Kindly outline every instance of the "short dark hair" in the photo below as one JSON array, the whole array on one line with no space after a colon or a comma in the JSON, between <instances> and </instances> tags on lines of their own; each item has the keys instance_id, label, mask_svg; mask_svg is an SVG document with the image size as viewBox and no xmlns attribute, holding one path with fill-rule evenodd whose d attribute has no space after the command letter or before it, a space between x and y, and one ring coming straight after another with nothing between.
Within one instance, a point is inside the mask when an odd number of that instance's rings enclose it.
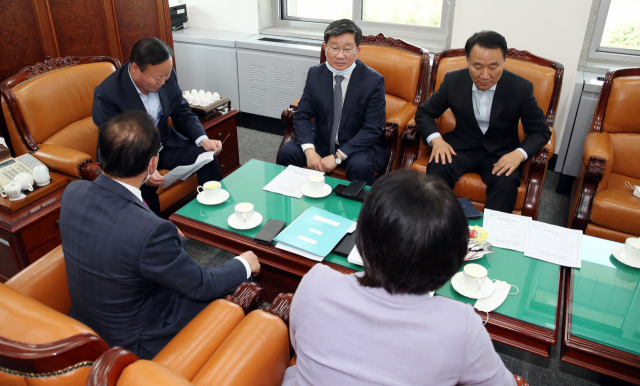
<instances>
[{"instance_id":1,"label":"short dark hair","mask_svg":"<svg viewBox=\"0 0 640 386\"><path fill-rule=\"evenodd\" d=\"M160 133L151 116L145 112L137 110L128 110L112 118L103 124L99 132L99 146L101 166L103 172L112 177L129 178L138 176L147 168L153 156L157 155L161 146Z\"/></svg>"},{"instance_id":2,"label":"short dark hair","mask_svg":"<svg viewBox=\"0 0 640 386\"><path fill-rule=\"evenodd\" d=\"M333 22L329 24L325 30L324 35L324 40L328 45L329 38L332 37L339 36L345 33L350 33L355 35L356 46L359 46L361 41L362 35L362 31L352 20L346 19L341 19Z\"/></svg>"},{"instance_id":3,"label":"short dark hair","mask_svg":"<svg viewBox=\"0 0 640 386\"><path fill-rule=\"evenodd\" d=\"M474 33L467 41L465 45L465 54L468 59L472 49L476 44L483 48L494 49L498 48L502 51L504 60L506 58L508 49L506 39L500 34L494 31L485 30L480 32Z\"/></svg>"},{"instance_id":4,"label":"short dark hair","mask_svg":"<svg viewBox=\"0 0 640 386\"><path fill-rule=\"evenodd\" d=\"M133 47L131 52L130 61L138 66L143 73L149 65L158 65L173 57L173 51L169 45L156 37L151 37L149 38L145 38L137 42Z\"/></svg>"},{"instance_id":5,"label":"short dark hair","mask_svg":"<svg viewBox=\"0 0 640 386\"><path fill-rule=\"evenodd\" d=\"M450 188L442 179L414 171L395 171L384 176L375 182L364 201L357 223L356 238L356 245L363 258L365 274L358 279L361 285L369 287L383 287L389 294L401 293L421 295L439 288L447 282L460 268L467 252L468 240L468 221L460 204Z\"/></svg>"}]
</instances>

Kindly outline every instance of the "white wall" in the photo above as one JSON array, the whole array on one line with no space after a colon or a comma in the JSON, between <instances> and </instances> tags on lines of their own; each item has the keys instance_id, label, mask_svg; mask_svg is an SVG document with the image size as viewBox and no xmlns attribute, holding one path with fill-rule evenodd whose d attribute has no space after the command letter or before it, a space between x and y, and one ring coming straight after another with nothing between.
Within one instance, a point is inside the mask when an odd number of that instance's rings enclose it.
<instances>
[{"instance_id":1,"label":"white wall","mask_svg":"<svg viewBox=\"0 0 640 386\"><path fill-rule=\"evenodd\" d=\"M257 33L259 28L258 13L258 0L235 0L231 1L213 0L179 0L178 3L186 4L190 27L198 28Z\"/></svg>"},{"instance_id":2,"label":"white wall","mask_svg":"<svg viewBox=\"0 0 640 386\"><path fill-rule=\"evenodd\" d=\"M462 48L468 38L475 32L482 30L494 30L505 36L509 47L526 50L533 54L562 63L565 69L559 105L554 126L557 133L556 140L556 153L560 145L575 81L577 68L592 1L577 0L456 0L451 43L451 48Z\"/></svg>"}]
</instances>

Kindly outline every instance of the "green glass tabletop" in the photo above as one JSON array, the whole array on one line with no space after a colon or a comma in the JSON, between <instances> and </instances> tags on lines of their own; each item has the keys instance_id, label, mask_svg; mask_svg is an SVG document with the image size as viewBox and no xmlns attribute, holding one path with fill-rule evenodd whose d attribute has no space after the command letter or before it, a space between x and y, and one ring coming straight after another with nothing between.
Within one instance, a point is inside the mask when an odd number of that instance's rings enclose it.
<instances>
[{"instance_id":1,"label":"green glass tabletop","mask_svg":"<svg viewBox=\"0 0 640 386\"><path fill-rule=\"evenodd\" d=\"M269 182L285 169L285 167L257 160L251 160L230 175L223 179L221 187L230 193L229 199L222 204L209 206L200 203L195 199L175 213L179 215L248 237L252 239L269 219L283 220L288 225L312 205L356 222L362 204L356 201L340 197L334 194L318 199L304 196L300 199L262 190ZM249 202L253 204L256 212L262 215L263 219L262 224L250 230L237 230L228 225L227 220L234 212L235 205L241 202ZM323 261L334 263L358 271L364 270L361 266L349 263L345 257L330 253ZM347 185L348 181L327 177L325 180L332 188L339 184ZM368 185L364 190L369 190Z\"/></svg>"},{"instance_id":2,"label":"green glass tabletop","mask_svg":"<svg viewBox=\"0 0 640 386\"><path fill-rule=\"evenodd\" d=\"M509 284L517 286L519 290L517 294L508 296L504 303L493 311L496 313L539 326L554 330L556 325L556 312L558 307L560 268L559 266L524 256L522 252L492 247L494 251L477 260L465 263L460 271L469 263L479 264L487 268L489 279L505 281ZM473 305L478 300L465 297L456 292L449 281L435 293L436 294ZM482 220L470 220L469 225L482 225ZM516 289L512 287L511 292L515 293Z\"/></svg>"},{"instance_id":3,"label":"green glass tabletop","mask_svg":"<svg viewBox=\"0 0 640 386\"><path fill-rule=\"evenodd\" d=\"M640 356L640 269L630 267L619 262L612 254L612 249L623 244L583 235L583 260L581 269L572 269L573 285L571 328L572 335L635 354Z\"/></svg>"}]
</instances>

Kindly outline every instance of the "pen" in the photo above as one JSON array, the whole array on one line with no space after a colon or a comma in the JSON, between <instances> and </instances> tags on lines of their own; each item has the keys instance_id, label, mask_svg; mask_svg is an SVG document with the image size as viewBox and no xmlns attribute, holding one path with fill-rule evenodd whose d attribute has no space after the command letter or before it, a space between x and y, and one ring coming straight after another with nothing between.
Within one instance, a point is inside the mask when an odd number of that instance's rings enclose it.
<instances>
[{"instance_id":1,"label":"pen","mask_svg":"<svg viewBox=\"0 0 640 386\"><path fill-rule=\"evenodd\" d=\"M230 134L229 132L223 141L222 141L221 145L214 153L214 155L218 155L217 154L222 147L222 146L224 143L228 138Z\"/></svg>"}]
</instances>

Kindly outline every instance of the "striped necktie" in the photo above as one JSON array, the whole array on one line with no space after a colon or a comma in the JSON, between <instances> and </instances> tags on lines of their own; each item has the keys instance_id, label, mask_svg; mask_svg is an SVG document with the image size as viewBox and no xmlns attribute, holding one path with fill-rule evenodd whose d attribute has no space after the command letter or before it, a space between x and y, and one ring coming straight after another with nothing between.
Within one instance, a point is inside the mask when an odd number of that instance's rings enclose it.
<instances>
[{"instance_id":1,"label":"striped necktie","mask_svg":"<svg viewBox=\"0 0 640 386\"><path fill-rule=\"evenodd\" d=\"M330 153L335 155L336 151L335 147L338 131L340 124L342 109L342 92L341 83L345 77L341 75L336 75L335 78L336 84L333 89L333 98L334 110L333 121L330 140Z\"/></svg>"}]
</instances>

